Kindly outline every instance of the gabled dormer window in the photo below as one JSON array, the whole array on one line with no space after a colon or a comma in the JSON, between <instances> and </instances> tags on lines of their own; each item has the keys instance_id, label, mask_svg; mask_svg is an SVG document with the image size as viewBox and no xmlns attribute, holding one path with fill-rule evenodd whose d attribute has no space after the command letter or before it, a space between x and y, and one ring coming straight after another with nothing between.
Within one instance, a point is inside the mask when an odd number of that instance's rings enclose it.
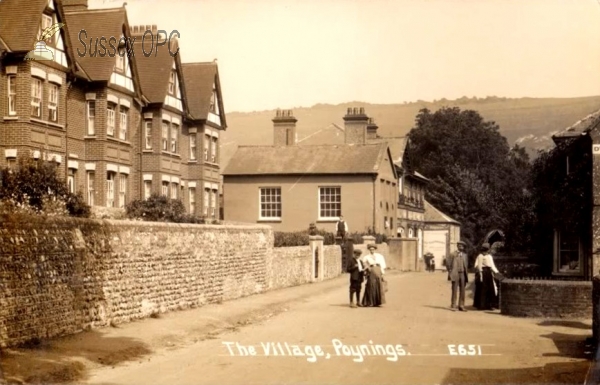
<instances>
[{"instance_id":1,"label":"gabled dormer window","mask_svg":"<svg viewBox=\"0 0 600 385\"><path fill-rule=\"evenodd\" d=\"M216 113L216 89L213 88L213 91L211 97L209 111L213 113Z\"/></svg>"},{"instance_id":2,"label":"gabled dormer window","mask_svg":"<svg viewBox=\"0 0 600 385\"><path fill-rule=\"evenodd\" d=\"M117 71L122 72L123 72L124 68L124 64L125 60L124 55L122 56L117 52L116 56L115 54L116 60L116 62L115 67Z\"/></svg>"},{"instance_id":3,"label":"gabled dormer window","mask_svg":"<svg viewBox=\"0 0 600 385\"><path fill-rule=\"evenodd\" d=\"M168 90L170 95L175 95L176 89L176 73L175 71L171 71L169 81L169 88Z\"/></svg>"},{"instance_id":4,"label":"gabled dormer window","mask_svg":"<svg viewBox=\"0 0 600 385\"><path fill-rule=\"evenodd\" d=\"M53 24L53 17L49 15L43 13L42 18L41 24L40 35L47 28L51 27ZM50 37L44 41L48 44L52 44L54 40L54 36Z\"/></svg>"}]
</instances>

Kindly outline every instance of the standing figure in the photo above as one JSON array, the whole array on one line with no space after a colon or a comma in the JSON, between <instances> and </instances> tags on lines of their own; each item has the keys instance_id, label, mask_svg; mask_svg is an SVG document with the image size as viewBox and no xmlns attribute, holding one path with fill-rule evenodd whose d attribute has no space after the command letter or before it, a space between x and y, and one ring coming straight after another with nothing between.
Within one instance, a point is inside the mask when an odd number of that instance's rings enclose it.
<instances>
[{"instance_id":1,"label":"standing figure","mask_svg":"<svg viewBox=\"0 0 600 385\"><path fill-rule=\"evenodd\" d=\"M476 277L474 301L474 307L480 310L492 310L497 304L498 288L494 278L494 274L498 274L499 272L494 263L493 258L490 252L490 246L487 242L482 245L482 252L478 256L475 262Z\"/></svg>"},{"instance_id":2,"label":"standing figure","mask_svg":"<svg viewBox=\"0 0 600 385\"><path fill-rule=\"evenodd\" d=\"M367 279L365 287L365 291L362 302L362 305L366 307L377 307L386 303L385 297L384 280L384 273L386 266L384 257L380 254L374 252L377 247L371 243L368 247L370 254L368 254L364 257L365 267L367 274Z\"/></svg>"},{"instance_id":3,"label":"standing figure","mask_svg":"<svg viewBox=\"0 0 600 385\"><path fill-rule=\"evenodd\" d=\"M360 296L362 283L364 276L364 269L360 258L362 253L358 248L353 251L353 256L348 264L347 272L350 273L350 278L349 297L350 307L354 307L360 306ZM354 303L354 294L356 297L356 303Z\"/></svg>"},{"instance_id":4,"label":"standing figure","mask_svg":"<svg viewBox=\"0 0 600 385\"><path fill-rule=\"evenodd\" d=\"M468 276L467 265L468 267L467 255L465 251L466 243L460 240L457 244L458 250L450 254L446 262L448 273L448 280L452 281L451 308L452 310L456 311L456 301L457 289L459 292L459 303L458 310L466 312L465 305L465 286L468 281Z\"/></svg>"},{"instance_id":5,"label":"standing figure","mask_svg":"<svg viewBox=\"0 0 600 385\"><path fill-rule=\"evenodd\" d=\"M346 240L346 236L348 232L348 226L347 222L344 221L343 216L339 215L339 220L336 225L337 232L337 236L342 238L342 243Z\"/></svg>"}]
</instances>

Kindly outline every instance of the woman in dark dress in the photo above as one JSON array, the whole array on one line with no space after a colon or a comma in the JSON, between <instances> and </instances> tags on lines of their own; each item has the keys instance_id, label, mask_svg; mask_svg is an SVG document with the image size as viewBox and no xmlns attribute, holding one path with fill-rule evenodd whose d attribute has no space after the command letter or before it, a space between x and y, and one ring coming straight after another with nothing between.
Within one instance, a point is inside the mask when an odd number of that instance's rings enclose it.
<instances>
[{"instance_id":1,"label":"woman in dark dress","mask_svg":"<svg viewBox=\"0 0 600 385\"><path fill-rule=\"evenodd\" d=\"M367 277L362 303L362 307L377 307L386 303L382 280L382 271L380 267L371 256L367 255L364 259Z\"/></svg>"},{"instance_id":2,"label":"woman in dark dress","mask_svg":"<svg viewBox=\"0 0 600 385\"><path fill-rule=\"evenodd\" d=\"M476 277L474 299L474 307L480 310L490 310L497 306L497 287L494 277L494 273L498 274L498 270L495 265L492 256L489 251L489 244L485 243L482 246L482 253L477 258L475 262Z\"/></svg>"}]
</instances>

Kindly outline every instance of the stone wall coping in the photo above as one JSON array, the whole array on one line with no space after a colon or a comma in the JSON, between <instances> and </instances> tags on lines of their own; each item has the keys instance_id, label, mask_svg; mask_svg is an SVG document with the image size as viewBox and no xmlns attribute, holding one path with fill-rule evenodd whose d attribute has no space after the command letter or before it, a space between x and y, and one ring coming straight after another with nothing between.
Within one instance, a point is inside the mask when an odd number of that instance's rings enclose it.
<instances>
[{"instance_id":1,"label":"stone wall coping","mask_svg":"<svg viewBox=\"0 0 600 385\"><path fill-rule=\"evenodd\" d=\"M292 250L290 251L297 250L310 250L310 245L303 245L301 246L288 246L274 247L272 248L276 251L281 250Z\"/></svg>"},{"instance_id":2,"label":"stone wall coping","mask_svg":"<svg viewBox=\"0 0 600 385\"><path fill-rule=\"evenodd\" d=\"M235 225L227 224L223 225L203 224L178 223L143 221L121 220L113 220L105 219L100 221L100 223L105 223L112 226L119 227L129 226L140 227L152 227L175 228L205 229L218 230L225 230L229 229L242 230L272 230L271 226L255 224L243 225Z\"/></svg>"},{"instance_id":3,"label":"stone wall coping","mask_svg":"<svg viewBox=\"0 0 600 385\"><path fill-rule=\"evenodd\" d=\"M324 237L320 235L310 235L309 238L309 240L324 240Z\"/></svg>"},{"instance_id":4,"label":"stone wall coping","mask_svg":"<svg viewBox=\"0 0 600 385\"><path fill-rule=\"evenodd\" d=\"M502 284L520 285L541 286L591 286L593 282L589 281L576 281L554 280L524 280L506 279L502 281Z\"/></svg>"}]
</instances>

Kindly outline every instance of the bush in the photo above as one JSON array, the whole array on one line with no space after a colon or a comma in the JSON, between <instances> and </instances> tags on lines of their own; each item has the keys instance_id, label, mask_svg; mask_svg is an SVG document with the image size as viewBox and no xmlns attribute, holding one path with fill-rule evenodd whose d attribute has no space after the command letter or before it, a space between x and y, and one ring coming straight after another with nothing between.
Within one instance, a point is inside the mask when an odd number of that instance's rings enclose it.
<instances>
[{"instance_id":1,"label":"bush","mask_svg":"<svg viewBox=\"0 0 600 385\"><path fill-rule=\"evenodd\" d=\"M290 232L280 232L276 231L274 234L274 247L287 247L302 246L309 245L309 235L308 231Z\"/></svg>"},{"instance_id":2,"label":"bush","mask_svg":"<svg viewBox=\"0 0 600 385\"><path fill-rule=\"evenodd\" d=\"M66 182L59 178L57 171L57 163L23 156L19 158L15 169L5 168L0 171L0 199L2 210L7 213L16 212L49 215L69 215L79 217L89 217L91 213L90 207L85 202L82 195L69 192Z\"/></svg>"},{"instance_id":3,"label":"bush","mask_svg":"<svg viewBox=\"0 0 600 385\"><path fill-rule=\"evenodd\" d=\"M499 271L507 278L534 278L544 276L541 273L539 265L525 262L520 262L504 261L498 260L500 261L494 261Z\"/></svg>"},{"instance_id":4,"label":"bush","mask_svg":"<svg viewBox=\"0 0 600 385\"><path fill-rule=\"evenodd\" d=\"M375 238L375 242L376 244L387 243L388 239L387 235L383 234L374 234L370 232L364 233L353 232L355 233L349 233L348 238L353 240L355 244L361 244L363 243L363 239L362 237L367 235L374 236Z\"/></svg>"},{"instance_id":5,"label":"bush","mask_svg":"<svg viewBox=\"0 0 600 385\"><path fill-rule=\"evenodd\" d=\"M133 219L139 219L147 221L181 223L204 224L208 223L215 224L219 224L219 221L215 220L206 219L202 217L186 213L183 203L179 200L166 197L155 193L150 196L147 200L135 200L126 205L126 213L128 218Z\"/></svg>"},{"instance_id":6,"label":"bush","mask_svg":"<svg viewBox=\"0 0 600 385\"><path fill-rule=\"evenodd\" d=\"M324 245L334 245L336 234L317 228L311 224L308 230L295 232L274 232L274 247L292 247L309 245L309 235L319 235L324 237ZM384 234L358 233L348 233L348 238L353 240L355 244L363 244L362 235L371 235L375 237L375 244L387 243L388 237Z\"/></svg>"}]
</instances>

